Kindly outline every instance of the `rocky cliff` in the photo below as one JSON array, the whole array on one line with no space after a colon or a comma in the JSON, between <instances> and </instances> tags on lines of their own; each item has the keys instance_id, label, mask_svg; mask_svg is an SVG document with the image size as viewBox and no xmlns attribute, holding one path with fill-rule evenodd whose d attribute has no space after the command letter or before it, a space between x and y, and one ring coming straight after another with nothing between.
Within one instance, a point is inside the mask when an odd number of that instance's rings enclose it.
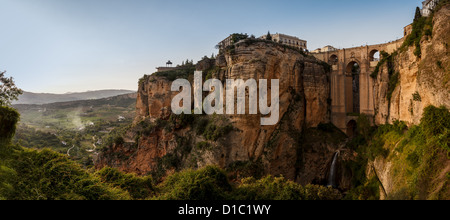
<instances>
[{"instance_id":1,"label":"rocky cliff","mask_svg":"<svg viewBox=\"0 0 450 220\"><path fill-rule=\"evenodd\" d=\"M432 26L428 27L431 31L420 39L419 49L414 46L408 46L401 48L395 53L391 55L391 61L383 65L375 82L375 97L376 111L375 122L380 125L393 122L398 120L406 122L411 128L408 134L401 134L391 133L382 138L385 150L391 156L387 157L380 156L369 163L368 173L376 174L382 185L383 191L380 198L407 199L441 199L450 197L448 176L450 171L450 161L448 157L448 152L440 147L436 143L436 137L423 137L420 132L414 134L414 130L424 130L413 126L420 124L426 107L432 105L438 107L443 106L450 110L450 60L449 56L450 50L450 4L446 4L430 18ZM443 133L437 139L443 141L442 147L449 146L448 134ZM386 95L393 88L391 99Z\"/></svg>"},{"instance_id":2,"label":"rocky cliff","mask_svg":"<svg viewBox=\"0 0 450 220\"><path fill-rule=\"evenodd\" d=\"M425 33L420 40L420 47L421 55L417 56L417 50L415 46L405 46L399 49L396 53L392 54L391 62L387 62L381 66L374 88L375 98L374 96L376 110L375 121L378 124L392 123L397 120L404 121L411 125L415 125L419 124L425 108L430 105L437 106L445 106L450 109L450 57L449 59L450 45L450 6L446 5L442 9L435 13L432 19L432 28L424 26L432 33Z\"/></svg>"},{"instance_id":3,"label":"rocky cliff","mask_svg":"<svg viewBox=\"0 0 450 220\"><path fill-rule=\"evenodd\" d=\"M170 103L175 93L169 92L174 73L160 73L145 77L141 80L138 92L136 123L128 130L124 143L117 143L109 147L100 156L97 162L97 167L110 166L119 168L124 171L145 174L151 173L155 176L162 176L167 173L184 168L196 168L214 164L226 169L237 177L248 175L281 175L305 184L324 181L333 156L346 136L333 129L329 135L337 134L337 137L315 139L313 144L306 144L308 137L304 137L304 131L329 122L330 110L330 97L329 66L295 49L271 42L250 39L240 42L217 57L215 63L202 61L196 68L204 71L204 75L222 80L229 79L274 79L280 79L280 122L274 126L260 126L261 115L216 115L212 116L198 115L188 115L176 116L171 114ZM192 81L193 70L181 76Z\"/></svg>"}]
</instances>

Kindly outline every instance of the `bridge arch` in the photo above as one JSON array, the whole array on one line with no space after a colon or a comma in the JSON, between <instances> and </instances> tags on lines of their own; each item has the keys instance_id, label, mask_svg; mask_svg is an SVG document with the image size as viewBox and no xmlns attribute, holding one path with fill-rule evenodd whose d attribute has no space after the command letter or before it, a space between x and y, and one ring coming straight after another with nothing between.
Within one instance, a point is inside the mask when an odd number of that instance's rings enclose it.
<instances>
[{"instance_id":1,"label":"bridge arch","mask_svg":"<svg viewBox=\"0 0 450 220\"><path fill-rule=\"evenodd\" d=\"M370 62L375 61L379 61L381 58L380 51L376 49L374 49L370 51L369 56L369 58L368 56Z\"/></svg>"},{"instance_id":2,"label":"bridge arch","mask_svg":"<svg viewBox=\"0 0 450 220\"><path fill-rule=\"evenodd\" d=\"M358 74L359 75L361 70L361 66L359 61L355 59L350 60L352 61L348 61L345 71L346 75ZM353 69L356 68L358 69ZM357 72L354 72L355 71Z\"/></svg>"},{"instance_id":3,"label":"bridge arch","mask_svg":"<svg viewBox=\"0 0 450 220\"><path fill-rule=\"evenodd\" d=\"M350 136L350 138L355 136L357 131L357 122L354 120L350 120L347 124L347 128L346 133L349 138Z\"/></svg>"},{"instance_id":4,"label":"bridge arch","mask_svg":"<svg viewBox=\"0 0 450 220\"><path fill-rule=\"evenodd\" d=\"M339 61L339 57L335 54L332 54L329 59L329 64L332 65L337 65Z\"/></svg>"},{"instance_id":5,"label":"bridge arch","mask_svg":"<svg viewBox=\"0 0 450 220\"><path fill-rule=\"evenodd\" d=\"M346 78L347 78L345 82L346 96L346 108L347 113L360 113L360 79L361 67L359 63L357 61L353 60L348 63L346 67Z\"/></svg>"},{"instance_id":6,"label":"bridge arch","mask_svg":"<svg viewBox=\"0 0 450 220\"><path fill-rule=\"evenodd\" d=\"M311 54L318 59L333 66L330 74L331 94L332 105L331 103L331 122L344 132L347 132L347 124L351 128L353 124L348 124L351 119L356 120L353 113L363 113L372 116L376 114L376 104L373 97L377 94L373 87L374 82L370 75L378 64L377 57L381 60L386 53L390 54L402 46L405 38L384 44L367 45L365 46L340 49L335 51L327 51ZM355 64L361 67L359 74L352 74ZM338 60L338 65L331 65L337 56Z\"/></svg>"}]
</instances>

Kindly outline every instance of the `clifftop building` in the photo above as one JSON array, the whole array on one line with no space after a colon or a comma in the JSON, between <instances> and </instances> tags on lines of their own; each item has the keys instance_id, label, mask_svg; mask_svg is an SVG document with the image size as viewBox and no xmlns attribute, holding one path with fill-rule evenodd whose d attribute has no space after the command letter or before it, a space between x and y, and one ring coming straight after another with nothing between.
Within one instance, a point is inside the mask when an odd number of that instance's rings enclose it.
<instances>
[{"instance_id":1,"label":"clifftop building","mask_svg":"<svg viewBox=\"0 0 450 220\"><path fill-rule=\"evenodd\" d=\"M163 72L173 70L178 69L178 67L172 67L173 63L169 60L166 64L166 66L164 67L159 67L155 68L157 69L157 72Z\"/></svg>"},{"instance_id":2,"label":"clifftop building","mask_svg":"<svg viewBox=\"0 0 450 220\"><path fill-rule=\"evenodd\" d=\"M427 0L423 2L422 3L422 9L421 14L422 12L422 16L426 17L430 16L432 12L435 8L439 2L439 0Z\"/></svg>"},{"instance_id":3,"label":"clifftop building","mask_svg":"<svg viewBox=\"0 0 450 220\"><path fill-rule=\"evenodd\" d=\"M299 39L298 37L292 36L287 35L283 34L276 33L271 35L273 41L281 43L289 46L296 47L305 51L307 50L307 41L305 40ZM267 39L267 35L263 35L265 36L261 36L260 39Z\"/></svg>"},{"instance_id":4,"label":"clifftop building","mask_svg":"<svg viewBox=\"0 0 450 220\"><path fill-rule=\"evenodd\" d=\"M312 52L312 53L316 53L327 52L337 51L338 49L332 46L328 45L322 48L319 48L313 51Z\"/></svg>"},{"instance_id":5,"label":"clifftop building","mask_svg":"<svg viewBox=\"0 0 450 220\"><path fill-rule=\"evenodd\" d=\"M220 42L216 47L221 51L230 46L233 45L241 40L249 38L247 34L240 34L234 33L236 34L231 34L231 35Z\"/></svg>"}]
</instances>

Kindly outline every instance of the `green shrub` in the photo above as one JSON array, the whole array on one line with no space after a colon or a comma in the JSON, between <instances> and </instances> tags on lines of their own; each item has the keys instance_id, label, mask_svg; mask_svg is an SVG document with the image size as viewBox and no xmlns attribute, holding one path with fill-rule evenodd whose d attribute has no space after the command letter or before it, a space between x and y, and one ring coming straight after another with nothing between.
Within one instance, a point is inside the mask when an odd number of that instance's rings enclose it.
<instances>
[{"instance_id":1,"label":"green shrub","mask_svg":"<svg viewBox=\"0 0 450 220\"><path fill-rule=\"evenodd\" d=\"M197 136L198 135L202 135L205 131L207 125L208 127L209 121L207 118L200 118L197 122L195 126Z\"/></svg>"},{"instance_id":2,"label":"green shrub","mask_svg":"<svg viewBox=\"0 0 450 220\"><path fill-rule=\"evenodd\" d=\"M14 109L9 107L1 106L0 107L0 142L9 142L14 135L16 130L17 121L18 122L20 118L20 114Z\"/></svg>"},{"instance_id":3,"label":"green shrub","mask_svg":"<svg viewBox=\"0 0 450 220\"><path fill-rule=\"evenodd\" d=\"M115 187L118 187L124 190L128 191L133 199L145 199L149 197L153 194L154 190L153 182L152 178L148 176L144 177L139 177L133 174L125 174L116 169L106 167L96 173L102 181Z\"/></svg>"},{"instance_id":4,"label":"green shrub","mask_svg":"<svg viewBox=\"0 0 450 220\"><path fill-rule=\"evenodd\" d=\"M418 151L414 151L410 153L407 157L408 165L415 169L419 167L420 165L421 160L422 156Z\"/></svg>"},{"instance_id":5,"label":"green shrub","mask_svg":"<svg viewBox=\"0 0 450 220\"><path fill-rule=\"evenodd\" d=\"M428 106L430 107L425 108L422 120L421 121L421 125L424 134L428 139L432 140L436 140L437 144L443 148L450 152L449 139L450 141L450 114L449 110L445 107L438 108L433 106Z\"/></svg>"},{"instance_id":6,"label":"green shrub","mask_svg":"<svg viewBox=\"0 0 450 220\"><path fill-rule=\"evenodd\" d=\"M162 200L223 200L228 198L228 193L231 192L232 188L225 173L221 169L211 166L195 171L193 170L188 170L174 174L168 177L160 186L161 194L154 199Z\"/></svg>"},{"instance_id":7,"label":"green shrub","mask_svg":"<svg viewBox=\"0 0 450 220\"><path fill-rule=\"evenodd\" d=\"M217 121L219 121L217 117L219 116L215 115L210 118L210 119L206 117L199 119L196 123L195 128L197 135L203 135L206 140L215 141L224 136L229 134L233 129L233 125L229 124L222 126L216 124Z\"/></svg>"},{"instance_id":8,"label":"green shrub","mask_svg":"<svg viewBox=\"0 0 450 220\"><path fill-rule=\"evenodd\" d=\"M11 162L9 166L15 173L14 177L8 178L7 182L11 187L10 191L7 195L6 199L17 200L105 200L130 199L129 194L122 190L110 187L106 184L102 183L98 178L89 173L67 157L49 150L36 151L17 147L15 152L9 156Z\"/></svg>"},{"instance_id":9,"label":"green shrub","mask_svg":"<svg viewBox=\"0 0 450 220\"><path fill-rule=\"evenodd\" d=\"M396 132L401 135L402 134L404 134L402 133L408 129L408 128L405 122L397 120L395 120L392 129Z\"/></svg>"},{"instance_id":10,"label":"green shrub","mask_svg":"<svg viewBox=\"0 0 450 220\"><path fill-rule=\"evenodd\" d=\"M330 187L328 187L317 185L308 185L304 187L305 191L304 196L304 200L338 200L342 199L342 196L339 191Z\"/></svg>"},{"instance_id":11,"label":"green shrub","mask_svg":"<svg viewBox=\"0 0 450 220\"><path fill-rule=\"evenodd\" d=\"M449 110L445 107L441 107L439 108L432 106L428 106L430 107L425 108L422 120L421 121L421 125L423 129L425 135L429 138L443 134L446 130L450 129L450 114Z\"/></svg>"},{"instance_id":12,"label":"green shrub","mask_svg":"<svg viewBox=\"0 0 450 220\"><path fill-rule=\"evenodd\" d=\"M169 119L170 127L172 127L174 129L178 129L183 128L192 124L192 123L195 119L196 118L192 115L190 114L188 115L183 113L179 115L173 114L172 113Z\"/></svg>"},{"instance_id":13,"label":"green shrub","mask_svg":"<svg viewBox=\"0 0 450 220\"><path fill-rule=\"evenodd\" d=\"M203 135L207 140L216 141L221 137L222 137L230 133L233 129L232 125L220 126L218 126L212 123L210 123L206 128L203 134Z\"/></svg>"},{"instance_id":14,"label":"green shrub","mask_svg":"<svg viewBox=\"0 0 450 220\"><path fill-rule=\"evenodd\" d=\"M375 138L377 139L372 140L369 146L368 147L367 156L368 156L370 160L374 160L379 156L386 158L389 154L389 150L384 148L385 142L384 140L380 138Z\"/></svg>"},{"instance_id":15,"label":"green shrub","mask_svg":"<svg viewBox=\"0 0 450 220\"><path fill-rule=\"evenodd\" d=\"M415 46L415 50L414 53L417 57L421 58L421 47L420 43L424 35L425 36L431 36L432 34L432 16L429 17L422 17L415 19L412 25L412 31L410 35L408 35L403 44L401 48L402 49L407 48L405 47Z\"/></svg>"},{"instance_id":16,"label":"green shrub","mask_svg":"<svg viewBox=\"0 0 450 220\"><path fill-rule=\"evenodd\" d=\"M251 177L243 180L242 185L238 187L237 191L235 193L237 200L302 200L305 192L303 187L290 181L288 181L284 178L277 178L269 176L257 181L256 179Z\"/></svg>"},{"instance_id":17,"label":"green shrub","mask_svg":"<svg viewBox=\"0 0 450 220\"><path fill-rule=\"evenodd\" d=\"M196 148L202 151L206 151L211 149L211 145L207 142L199 142L198 144L197 142Z\"/></svg>"},{"instance_id":18,"label":"green shrub","mask_svg":"<svg viewBox=\"0 0 450 220\"><path fill-rule=\"evenodd\" d=\"M327 187L310 185L304 187L291 181L289 181L282 177L277 177L268 176L259 180L251 177L243 180L242 183L234 193L235 199L240 200L337 200L341 199L341 194L336 190Z\"/></svg>"},{"instance_id":19,"label":"green shrub","mask_svg":"<svg viewBox=\"0 0 450 220\"><path fill-rule=\"evenodd\" d=\"M376 177L372 177L372 178L368 180L363 184L356 187L350 190L345 197L344 200L379 200L380 198L380 185L378 180Z\"/></svg>"}]
</instances>

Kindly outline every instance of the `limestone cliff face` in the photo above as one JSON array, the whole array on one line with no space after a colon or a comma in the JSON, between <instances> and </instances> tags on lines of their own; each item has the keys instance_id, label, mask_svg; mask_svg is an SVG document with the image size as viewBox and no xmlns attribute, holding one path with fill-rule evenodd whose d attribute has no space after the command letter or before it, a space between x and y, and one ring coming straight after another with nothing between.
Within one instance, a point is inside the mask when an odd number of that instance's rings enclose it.
<instances>
[{"instance_id":1,"label":"limestone cliff face","mask_svg":"<svg viewBox=\"0 0 450 220\"><path fill-rule=\"evenodd\" d=\"M172 99L176 94L171 91L171 86L172 82L163 77L157 77L152 76L148 77L144 77L140 83L138 91L137 101L136 106L136 117L135 121L140 121L146 118L156 119L159 118L165 118L170 115L170 108Z\"/></svg>"},{"instance_id":2,"label":"limestone cliff face","mask_svg":"<svg viewBox=\"0 0 450 220\"><path fill-rule=\"evenodd\" d=\"M320 152L312 150L303 154L302 143L300 137L305 128L315 127L320 123L328 123L330 116L330 107L329 103L330 89L329 76L324 65L312 57L306 56L299 52L277 44L253 40L237 43L234 49L219 55L216 61L216 65L220 70L214 72L213 77L221 80L230 79L268 79L280 79L280 122L274 126L260 126L261 115L194 116L194 122L170 131L157 128L149 134L138 137L137 143L127 143L109 148L98 158L97 167L110 166L117 167L124 171L145 174L153 172L161 166L160 159L168 155L175 158L177 169L190 167L194 168L214 164L224 168L240 163L258 164L264 174L281 175L293 180L304 183L311 183L315 181L323 181L329 166L328 162L338 148L340 144L329 143L324 139ZM150 76L142 80L138 92L136 126L141 120L153 122L172 118L170 106L172 97L177 94L170 92L171 82L163 77ZM218 127L227 123L231 124L234 130L215 141L208 140L198 133L198 121L206 119L213 121ZM136 135L130 131L126 139L131 140L136 139ZM197 146L210 146L205 150ZM312 155L306 159L304 155Z\"/></svg>"},{"instance_id":3,"label":"limestone cliff face","mask_svg":"<svg viewBox=\"0 0 450 220\"><path fill-rule=\"evenodd\" d=\"M380 124L391 123L396 120L405 121L411 125L420 123L424 108L430 105L450 107L450 61L449 57L450 45L450 7L448 4L435 14L433 21L433 30L432 37L425 36L421 41L421 48L422 54L421 59L414 55L414 47L410 47L404 51L400 50L398 54L394 57L393 68L396 73L399 73L399 81L392 95L390 102L386 97L388 90L389 77L387 64L382 66L374 87L376 115L375 116L375 123Z\"/></svg>"},{"instance_id":4,"label":"limestone cliff face","mask_svg":"<svg viewBox=\"0 0 450 220\"><path fill-rule=\"evenodd\" d=\"M422 54L421 59L414 55L414 46L402 51L400 50L394 58L393 67L394 71L399 73L399 80L398 84L393 92L391 101L387 100L389 77L387 65L382 66L374 87L376 112L375 121L378 124L392 123L396 120L404 121L411 125L419 125L425 108L430 105L439 107L444 106L450 110L450 60L449 56L450 50L450 21L450 5L448 4L435 14L433 21L433 30L432 37L424 37L420 42ZM400 142L391 144L390 154L394 154L387 159L380 157L370 163L368 168L373 169L368 171L369 173L375 171L383 186L381 197L383 200L388 195L399 192L406 183L402 177L406 171L401 165L395 165L398 159L406 156L407 152L400 153L393 150ZM422 192L420 199L426 199L431 195L435 194L437 190L445 189L447 180L445 175L450 171L450 161L446 155L438 154L436 161L436 167L437 175L432 178L432 185L423 188L423 190L432 189L435 191ZM444 198L448 198L447 194Z\"/></svg>"},{"instance_id":5,"label":"limestone cliff face","mask_svg":"<svg viewBox=\"0 0 450 220\"><path fill-rule=\"evenodd\" d=\"M262 159L268 173L275 175L283 174L286 178L295 179L297 175L295 165L298 159L297 151L299 146L296 139L292 133L301 133L304 127L314 127L321 123L329 123L329 107L327 102L330 92L328 77L323 67L313 58L304 56L293 50L286 49L280 46L267 46L266 42L261 42L248 45L244 42L236 45L235 54L228 53L224 55L227 65L225 70L220 72L218 78L223 79L280 79L280 123L275 126L260 126L260 116L235 116L229 117L234 126L240 130L239 134L227 140L233 145L228 154L228 164L238 161L256 160Z\"/></svg>"}]
</instances>

